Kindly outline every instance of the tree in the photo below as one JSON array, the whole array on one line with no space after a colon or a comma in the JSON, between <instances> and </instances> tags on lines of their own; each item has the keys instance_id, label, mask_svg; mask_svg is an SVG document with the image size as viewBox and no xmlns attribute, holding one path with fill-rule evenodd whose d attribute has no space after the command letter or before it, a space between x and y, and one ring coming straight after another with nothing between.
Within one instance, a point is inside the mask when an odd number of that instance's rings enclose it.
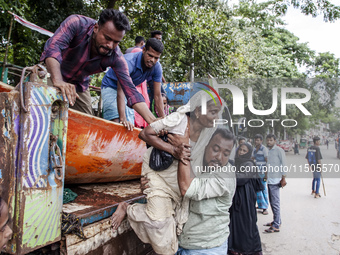
<instances>
[{"instance_id":1,"label":"tree","mask_svg":"<svg viewBox=\"0 0 340 255\"><path fill-rule=\"evenodd\" d=\"M338 133L340 130L340 109L339 107L335 107L333 110L332 114L330 116L329 127L330 125L330 131L333 133Z\"/></svg>"},{"instance_id":2,"label":"tree","mask_svg":"<svg viewBox=\"0 0 340 255\"><path fill-rule=\"evenodd\" d=\"M3 0L0 3L0 10L4 15L0 17L1 37L1 49L4 49L7 42L6 38L8 33L9 23L12 17L7 11L11 11L21 16L27 20L53 32L57 29L61 22L68 16L75 13L80 13L89 16L94 17L98 16L100 8L97 1L90 1L76 0L72 1L60 0L51 1L37 0L18 0L14 1L10 0ZM38 63L44 44L48 38L47 36L31 30L15 22L12 32L10 46L11 50L9 56L9 62L21 66L29 66ZM1 50L0 55L2 59L4 55L4 50Z\"/></svg>"},{"instance_id":3,"label":"tree","mask_svg":"<svg viewBox=\"0 0 340 255\"><path fill-rule=\"evenodd\" d=\"M0 17L0 29L1 46L0 57L4 57L4 52L11 16L7 11L11 11L21 16L31 22L53 32L57 29L62 21L68 16L76 13L97 19L101 10L110 6L124 11L129 18L132 26L132 31L128 32L126 38L121 44L122 48L130 47L136 35L142 35L149 37L150 31L158 29L165 31L174 24L173 19L177 19L177 13L182 12L182 8L190 2L189 0L179 0L171 1L157 0L153 1L149 0L137 1L135 0L125 1L91 0L93 1L76 0L72 1L62 0L44 1L46 0L14 0L0 0L0 10L4 15ZM32 65L38 62L45 43L48 37L24 27L19 24L15 24L12 34L12 38L10 44L10 61L14 64L22 66ZM167 34L164 35L166 40Z\"/></svg>"},{"instance_id":4,"label":"tree","mask_svg":"<svg viewBox=\"0 0 340 255\"><path fill-rule=\"evenodd\" d=\"M329 52L324 52L326 53L320 53L315 57L314 61L309 65L310 69L308 70L309 74L309 76L313 77L313 76L317 77L334 78L339 78L340 76L340 59L336 58L334 54Z\"/></svg>"},{"instance_id":5,"label":"tree","mask_svg":"<svg viewBox=\"0 0 340 255\"><path fill-rule=\"evenodd\" d=\"M288 31L279 27L283 23L279 16L284 14L284 6L292 5L303 7L307 0L296 1L278 0L259 3L255 1L240 1L240 4L232 9L223 1L215 0L204 1L200 0L177 0L173 1L159 0L94 0L90 1L78 0L73 1L59 0L50 1L36 0L0 0L0 8L5 15L0 18L2 47L6 44L6 33L8 29L10 17L5 11L12 10L28 20L53 32L67 16L74 13L82 14L96 19L101 9L108 7L120 8L130 19L132 29L126 35L120 46L123 52L134 44L133 40L138 34L148 38L151 30L160 30L164 32L164 39L165 49L161 61L166 79L170 81L189 81L189 71L194 67L196 79L206 77L210 74L217 78L223 79L241 77L299 77L303 76L298 69L298 64L314 65L314 52L310 50L306 44L298 43L298 38ZM37 63L47 37L16 24L12 34L9 61L18 65L25 66ZM326 11L336 13L337 7L332 9L327 5L322 7ZM327 0L319 0L314 6L321 2L327 3ZM330 13L329 18L337 16ZM0 54L3 58L4 47Z\"/></svg>"},{"instance_id":6,"label":"tree","mask_svg":"<svg viewBox=\"0 0 340 255\"><path fill-rule=\"evenodd\" d=\"M236 51L239 56L243 56L241 61L242 71L239 75L243 76L280 77L301 77L302 75L298 70L298 64L310 64L313 58L314 52L308 48L307 44L298 42L299 38L285 29L278 26L284 23L278 14L271 12L269 7L271 2L267 2L258 4L256 2L240 1L240 5L233 12L236 17L242 17L237 19L239 29L236 29L234 35L238 44Z\"/></svg>"},{"instance_id":7,"label":"tree","mask_svg":"<svg viewBox=\"0 0 340 255\"><path fill-rule=\"evenodd\" d=\"M281 15L286 13L288 6L292 6L295 8L300 9L303 14L307 15L311 15L315 17L322 14L324 21L328 22L329 21L331 22L335 20L340 18L340 6L334 5L328 0L272 0L268 2L276 13Z\"/></svg>"},{"instance_id":8,"label":"tree","mask_svg":"<svg viewBox=\"0 0 340 255\"><path fill-rule=\"evenodd\" d=\"M231 38L228 28L228 14L229 10L226 5L217 1L212 1L205 3L201 1L191 1L191 5L186 8L184 12L179 14L178 20L176 24L172 29L168 31L170 37L169 43L173 47L167 47L166 61L167 65L165 69L166 74L175 80L184 81L189 80L188 74L192 65L195 67L195 77L207 77L209 73L216 77L224 77L230 74L229 66L230 58L228 52L230 52Z\"/></svg>"}]
</instances>

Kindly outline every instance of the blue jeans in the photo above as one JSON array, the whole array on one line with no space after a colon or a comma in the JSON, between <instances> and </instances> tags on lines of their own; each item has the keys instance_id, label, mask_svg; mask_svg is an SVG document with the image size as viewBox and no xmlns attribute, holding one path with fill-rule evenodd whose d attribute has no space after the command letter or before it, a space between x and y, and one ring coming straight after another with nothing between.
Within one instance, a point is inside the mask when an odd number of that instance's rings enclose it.
<instances>
[{"instance_id":1,"label":"blue jeans","mask_svg":"<svg viewBox=\"0 0 340 255\"><path fill-rule=\"evenodd\" d=\"M259 177L261 178L261 182L264 188L264 190L259 191L256 193L257 197L258 210L259 209L268 209L269 204L268 197L268 193L267 182L265 182L263 178L264 178L265 175L259 173Z\"/></svg>"},{"instance_id":2,"label":"blue jeans","mask_svg":"<svg viewBox=\"0 0 340 255\"><path fill-rule=\"evenodd\" d=\"M227 240L220 246L208 249L185 249L181 247L180 247L175 255L227 255L228 249L228 240Z\"/></svg>"},{"instance_id":3,"label":"blue jeans","mask_svg":"<svg viewBox=\"0 0 340 255\"><path fill-rule=\"evenodd\" d=\"M102 95L103 107L103 118L107 120L118 119L119 119L119 116L117 104L117 90L113 88L109 87L104 87L106 88L102 88L101 95ZM125 111L126 119L134 125L134 110L125 105ZM127 101L125 97L125 99L125 104L126 104Z\"/></svg>"},{"instance_id":4,"label":"blue jeans","mask_svg":"<svg viewBox=\"0 0 340 255\"><path fill-rule=\"evenodd\" d=\"M312 185L312 190L315 191L316 194L319 194L320 182L320 178L313 178Z\"/></svg>"},{"instance_id":5,"label":"blue jeans","mask_svg":"<svg viewBox=\"0 0 340 255\"><path fill-rule=\"evenodd\" d=\"M268 184L268 188L269 200L270 204L273 214L273 219L272 226L275 228L279 229L280 225L281 225L280 208L280 188L279 184Z\"/></svg>"}]
</instances>

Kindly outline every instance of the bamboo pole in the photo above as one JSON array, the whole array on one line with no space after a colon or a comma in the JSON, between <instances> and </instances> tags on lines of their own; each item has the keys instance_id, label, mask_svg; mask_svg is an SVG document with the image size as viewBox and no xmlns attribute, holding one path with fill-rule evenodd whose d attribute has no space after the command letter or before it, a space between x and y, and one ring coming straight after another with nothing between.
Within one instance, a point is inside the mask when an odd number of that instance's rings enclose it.
<instances>
[{"instance_id":1,"label":"bamboo pole","mask_svg":"<svg viewBox=\"0 0 340 255\"><path fill-rule=\"evenodd\" d=\"M322 184L323 186L324 196L326 196L326 192L323 178L322 173L321 175Z\"/></svg>"}]
</instances>

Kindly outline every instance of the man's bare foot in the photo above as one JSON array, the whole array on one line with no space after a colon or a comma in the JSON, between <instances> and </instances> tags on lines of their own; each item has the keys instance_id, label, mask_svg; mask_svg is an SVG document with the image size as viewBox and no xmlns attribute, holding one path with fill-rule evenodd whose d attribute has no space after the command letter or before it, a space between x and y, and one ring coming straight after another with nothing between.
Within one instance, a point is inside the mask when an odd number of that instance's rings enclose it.
<instances>
[{"instance_id":1,"label":"man's bare foot","mask_svg":"<svg viewBox=\"0 0 340 255\"><path fill-rule=\"evenodd\" d=\"M129 204L125 202L120 202L115 212L114 213L111 218L111 223L113 230L117 230L120 225L122 221L125 217L127 213L127 207Z\"/></svg>"}]
</instances>

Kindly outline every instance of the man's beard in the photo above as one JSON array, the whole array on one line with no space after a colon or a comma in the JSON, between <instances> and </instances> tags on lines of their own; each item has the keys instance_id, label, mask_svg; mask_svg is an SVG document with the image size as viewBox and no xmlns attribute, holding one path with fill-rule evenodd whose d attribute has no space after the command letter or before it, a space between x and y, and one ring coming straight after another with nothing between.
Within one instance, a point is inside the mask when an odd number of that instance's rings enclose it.
<instances>
[{"instance_id":1,"label":"man's beard","mask_svg":"<svg viewBox=\"0 0 340 255\"><path fill-rule=\"evenodd\" d=\"M113 50L110 49L103 46L97 46L96 44L96 49L98 54L102 56L108 56L112 54ZM103 54L103 53L100 52L100 48L102 48L108 51L108 52Z\"/></svg>"},{"instance_id":2,"label":"man's beard","mask_svg":"<svg viewBox=\"0 0 340 255\"><path fill-rule=\"evenodd\" d=\"M111 55L113 51L113 50L97 44L96 37L97 36L93 36L93 42L95 46L96 52L97 50L98 55L105 56ZM103 53L100 52L100 48L102 48L108 51L108 52L103 54Z\"/></svg>"},{"instance_id":3,"label":"man's beard","mask_svg":"<svg viewBox=\"0 0 340 255\"><path fill-rule=\"evenodd\" d=\"M203 166L206 167L210 167L208 166L213 167L222 167L222 163L219 161L214 160L207 162L205 161L207 160L203 160ZM208 164L210 163L214 163L212 165Z\"/></svg>"}]
</instances>

